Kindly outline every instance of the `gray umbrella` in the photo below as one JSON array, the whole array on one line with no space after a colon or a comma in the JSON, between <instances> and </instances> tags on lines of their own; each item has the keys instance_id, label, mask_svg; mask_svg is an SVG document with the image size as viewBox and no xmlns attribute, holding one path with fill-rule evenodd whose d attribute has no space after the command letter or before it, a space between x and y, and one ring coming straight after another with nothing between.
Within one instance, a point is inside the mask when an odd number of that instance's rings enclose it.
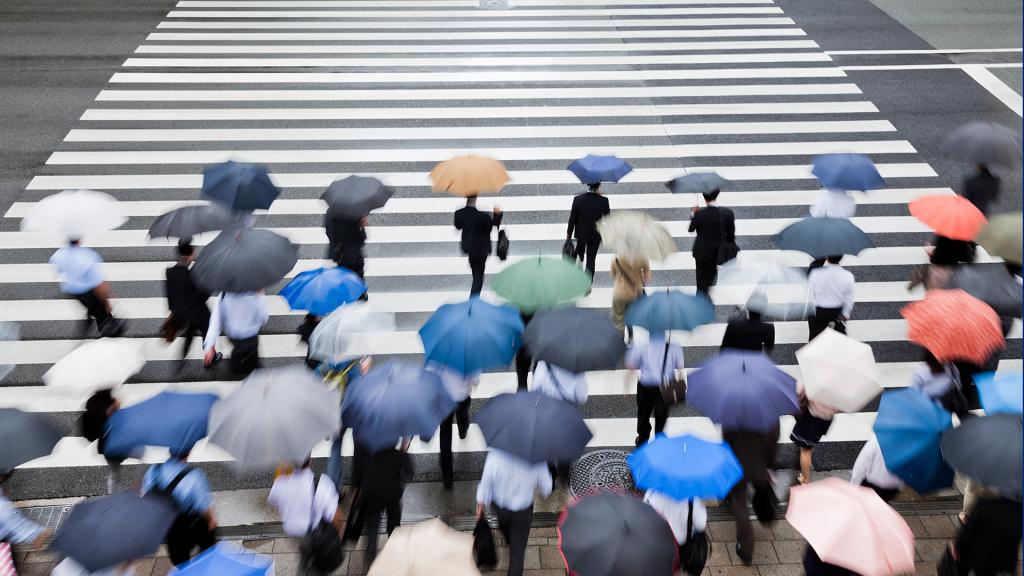
<instances>
[{"instance_id":1,"label":"gray umbrella","mask_svg":"<svg viewBox=\"0 0 1024 576\"><path fill-rule=\"evenodd\" d=\"M38 415L11 408L1 408L0 413L0 444L3 448L0 452L0 472L9 471L24 463L50 454L53 448L62 437L62 433Z\"/></svg>"},{"instance_id":2,"label":"gray umbrella","mask_svg":"<svg viewBox=\"0 0 1024 576\"><path fill-rule=\"evenodd\" d=\"M395 188L384 185L379 179L355 175L351 175L343 179L332 182L321 198L326 201L329 206L328 215L334 217L340 217L355 220L360 218L374 209L382 207L393 196Z\"/></svg>"},{"instance_id":3,"label":"gray umbrella","mask_svg":"<svg viewBox=\"0 0 1024 576\"><path fill-rule=\"evenodd\" d=\"M1004 126L990 122L978 121L963 125L948 136L943 145L943 150L947 155L976 164L998 164L1008 166L1015 166L1020 162L1022 154L1020 139L1016 132Z\"/></svg>"},{"instance_id":4,"label":"gray umbrella","mask_svg":"<svg viewBox=\"0 0 1024 576\"><path fill-rule=\"evenodd\" d=\"M940 446L943 458L955 469L984 486L997 489L1002 496L1019 500L1022 490L1022 454L1024 450L1024 440L1022 436L1022 417L1018 414L997 414L992 416L966 418L960 426L943 433Z\"/></svg>"},{"instance_id":5,"label":"gray umbrella","mask_svg":"<svg viewBox=\"0 0 1024 576\"><path fill-rule=\"evenodd\" d=\"M206 232L226 229L239 226L245 219L246 214L234 212L220 204L208 204L204 205L186 206L172 210L158 217L149 230L148 237L155 238L167 237L174 238L189 238L195 235Z\"/></svg>"},{"instance_id":6,"label":"gray umbrella","mask_svg":"<svg viewBox=\"0 0 1024 576\"><path fill-rule=\"evenodd\" d=\"M201 251L191 274L198 285L210 292L243 292L263 289L282 279L294 266L297 261L298 249L287 238L264 229L225 230Z\"/></svg>"},{"instance_id":7,"label":"gray umbrella","mask_svg":"<svg viewBox=\"0 0 1024 576\"><path fill-rule=\"evenodd\" d=\"M612 323L607 314L594 310L566 307L539 312L528 323L522 337L523 343L535 359L547 362L576 373L615 368L621 360L626 350L622 335Z\"/></svg>"},{"instance_id":8,"label":"gray umbrella","mask_svg":"<svg viewBox=\"0 0 1024 576\"><path fill-rule=\"evenodd\" d=\"M1006 270L1002 265L965 265L957 268L945 287L952 289L957 288L962 289L992 307L1000 316L1022 318L1022 286Z\"/></svg>"},{"instance_id":9,"label":"gray umbrella","mask_svg":"<svg viewBox=\"0 0 1024 576\"><path fill-rule=\"evenodd\" d=\"M697 172L678 177L666 183L666 185L672 192L677 194L684 193L706 194L719 189L730 182L723 178L716 173L712 172Z\"/></svg>"},{"instance_id":10,"label":"gray umbrella","mask_svg":"<svg viewBox=\"0 0 1024 576\"><path fill-rule=\"evenodd\" d=\"M775 236L775 243L781 250L791 250L804 252L815 258L823 258L835 255L856 255L866 249L875 247L869 236L847 219L823 217L807 217L786 227Z\"/></svg>"}]
</instances>

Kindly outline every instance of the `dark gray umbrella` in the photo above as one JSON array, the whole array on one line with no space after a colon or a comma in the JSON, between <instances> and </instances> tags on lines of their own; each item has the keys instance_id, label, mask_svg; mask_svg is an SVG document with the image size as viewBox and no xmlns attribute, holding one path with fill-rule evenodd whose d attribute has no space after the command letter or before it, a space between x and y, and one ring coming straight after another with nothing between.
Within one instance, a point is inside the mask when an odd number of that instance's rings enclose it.
<instances>
[{"instance_id":1,"label":"dark gray umbrella","mask_svg":"<svg viewBox=\"0 0 1024 576\"><path fill-rule=\"evenodd\" d=\"M263 289L282 279L294 266L297 261L298 248L286 238L264 229L225 230L201 251L192 273L194 281L209 292L243 292Z\"/></svg>"},{"instance_id":2,"label":"dark gray umbrella","mask_svg":"<svg viewBox=\"0 0 1024 576\"><path fill-rule=\"evenodd\" d=\"M155 553L164 539L177 515L175 507L161 497L141 496L132 492L123 492L115 495L88 500L74 507L51 542L50 547L71 558L88 571L93 572L114 566L120 563Z\"/></svg>"},{"instance_id":3,"label":"dark gray umbrella","mask_svg":"<svg viewBox=\"0 0 1024 576\"><path fill-rule=\"evenodd\" d=\"M706 194L719 189L730 182L713 172L696 172L675 178L665 184L675 194L688 193Z\"/></svg>"},{"instance_id":4,"label":"dark gray umbrella","mask_svg":"<svg viewBox=\"0 0 1024 576\"><path fill-rule=\"evenodd\" d=\"M992 307L1000 316L1022 318L1022 297L1024 293L1021 286L1007 271L1002 265L964 265L957 268L945 288L960 288Z\"/></svg>"},{"instance_id":5,"label":"dark gray umbrella","mask_svg":"<svg viewBox=\"0 0 1024 576\"><path fill-rule=\"evenodd\" d=\"M1022 435L1022 417L1018 414L997 414L992 416L966 418L960 426L943 433L940 447L943 457L953 468L984 486L997 489L1002 496L1019 500L1022 490L1022 454L1024 450L1024 439Z\"/></svg>"},{"instance_id":6,"label":"dark gray umbrella","mask_svg":"<svg viewBox=\"0 0 1024 576\"><path fill-rule=\"evenodd\" d=\"M549 462L571 462L581 455L592 434L576 407L572 404L533 391L501 394L492 398L476 413L475 418L489 447L510 453L532 463Z\"/></svg>"},{"instance_id":7,"label":"dark gray umbrella","mask_svg":"<svg viewBox=\"0 0 1024 576\"><path fill-rule=\"evenodd\" d=\"M321 197L329 206L328 215L355 220L360 218L372 210L384 206L395 192L395 188L384 185L379 179L355 175L351 175L343 179L332 182L325 192Z\"/></svg>"},{"instance_id":8,"label":"dark gray umbrella","mask_svg":"<svg viewBox=\"0 0 1024 576\"><path fill-rule=\"evenodd\" d=\"M815 258L822 258L835 255L856 255L866 249L875 247L868 235L848 220L843 218L807 217L786 227L776 235L775 242L780 249L804 252Z\"/></svg>"},{"instance_id":9,"label":"dark gray umbrella","mask_svg":"<svg viewBox=\"0 0 1024 576\"><path fill-rule=\"evenodd\" d=\"M621 332L612 324L607 314L593 310L567 307L538 312L529 322L523 334L523 343L535 359L545 361L575 373L614 368L619 364L626 350Z\"/></svg>"},{"instance_id":10,"label":"dark gray umbrella","mask_svg":"<svg viewBox=\"0 0 1024 576\"><path fill-rule=\"evenodd\" d=\"M50 454L53 448L62 436L61 432L37 415L12 408L1 408L0 413L0 446L4 446L0 453L0 473L11 470L24 463Z\"/></svg>"},{"instance_id":11,"label":"dark gray umbrella","mask_svg":"<svg viewBox=\"0 0 1024 576\"><path fill-rule=\"evenodd\" d=\"M174 238L188 238L201 233L217 230L222 230L238 226L244 221L245 215L233 211L219 204L187 206L172 210L158 217L149 230L148 237L155 238L167 237Z\"/></svg>"},{"instance_id":12,"label":"dark gray umbrella","mask_svg":"<svg viewBox=\"0 0 1024 576\"><path fill-rule=\"evenodd\" d=\"M559 524L560 548L570 572L579 576L672 575L677 552L676 542L669 524L658 512L634 496L602 492L584 498L568 507Z\"/></svg>"},{"instance_id":13,"label":"dark gray umbrella","mask_svg":"<svg viewBox=\"0 0 1024 576\"><path fill-rule=\"evenodd\" d=\"M990 122L978 121L963 125L948 136L943 145L943 150L947 155L964 160L974 164L999 164L1007 166L1014 166L1020 162L1022 153L1020 138L1014 131L1004 126Z\"/></svg>"}]
</instances>

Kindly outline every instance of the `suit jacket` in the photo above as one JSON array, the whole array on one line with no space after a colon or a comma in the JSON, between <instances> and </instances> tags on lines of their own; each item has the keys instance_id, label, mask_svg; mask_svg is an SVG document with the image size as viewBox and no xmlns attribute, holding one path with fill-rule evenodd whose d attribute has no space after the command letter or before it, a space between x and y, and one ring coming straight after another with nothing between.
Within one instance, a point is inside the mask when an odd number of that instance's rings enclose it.
<instances>
[{"instance_id":1,"label":"suit jacket","mask_svg":"<svg viewBox=\"0 0 1024 576\"><path fill-rule=\"evenodd\" d=\"M735 242L735 216L731 209L714 206L708 206L697 211L690 220L689 232L696 232L696 239L691 249L695 260L718 260L718 248L723 242Z\"/></svg>"},{"instance_id":2,"label":"suit jacket","mask_svg":"<svg viewBox=\"0 0 1024 576\"><path fill-rule=\"evenodd\" d=\"M746 318L737 318L729 321L721 345L722 349L729 348L759 352L769 353L775 345L775 330L772 324Z\"/></svg>"},{"instance_id":3,"label":"suit jacket","mask_svg":"<svg viewBox=\"0 0 1024 576\"><path fill-rule=\"evenodd\" d=\"M745 480L756 489L771 488L771 481L768 470L774 463L777 451L780 431L777 427L766 433L751 432L736 430L722 430L722 436L724 441L729 444L741 465Z\"/></svg>"},{"instance_id":4,"label":"suit jacket","mask_svg":"<svg viewBox=\"0 0 1024 576\"><path fill-rule=\"evenodd\" d=\"M362 249L366 241L365 229L356 221L343 218L333 217L329 213L325 218L324 226L329 242L328 255L332 260L339 261L343 259L350 260L357 260L362 259Z\"/></svg>"},{"instance_id":5,"label":"suit jacket","mask_svg":"<svg viewBox=\"0 0 1024 576\"><path fill-rule=\"evenodd\" d=\"M989 205L997 200L1000 184L1000 179L985 169L976 173L964 181L963 195L966 199L973 203L981 212L987 216L989 212Z\"/></svg>"},{"instance_id":6,"label":"suit jacket","mask_svg":"<svg viewBox=\"0 0 1024 576\"><path fill-rule=\"evenodd\" d=\"M393 448L371 454L363 448L357 445L354 454L352 483L359 488L362 495L365 499L381 502L400 500L404 491L404 484L413 477L414 470L411 458L407 453Z\"/></svg>"},{"instance_id":7,"label":"suit jacket","mask_svg":"<svg viewBox=\"0 0 1024 576\"><path fill-rule=\"evenodd\" d=\"M206 304L210 294L199 288L193 281L188 267L176 264L166 270L166 277L165 290L169 309L178 318L185 321L195 318L204 316L208 318L210 314Z\"/></svg>"},{"instance_id":8,"label":"suit jacket","mask_svg":"<svg viewBox=\"0 0 1024 576\"><path fill-rule=\"evenodd\" d=\"M480 211L476 207L466 206L454 212L454 224L455 228L462 231L460 246L463 253L474 259L485 258L491 254L492 246L490 237L492 228L501 224L503 213L493 215Z\"/></svg>"},{"instance_id":9,"label":"suit jacket","mask_svg":"<svg viewBox=\"0 0 1024 576\"><path fill-rule=\"evenodd\" d=\"M567 236L574 236L579 242L586 242L594 237L599 237L597 230L597 222L610 213L609 203L607 198L597 193L587 192L578 195L574 198L568 223Z\"/></svg>"}]
</instances>

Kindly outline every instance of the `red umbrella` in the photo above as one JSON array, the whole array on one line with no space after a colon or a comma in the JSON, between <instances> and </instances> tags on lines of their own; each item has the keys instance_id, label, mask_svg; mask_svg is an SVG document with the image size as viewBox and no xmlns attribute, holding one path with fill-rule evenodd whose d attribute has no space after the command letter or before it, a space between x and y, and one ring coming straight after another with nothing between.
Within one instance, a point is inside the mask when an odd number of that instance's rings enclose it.
<instances>
[{"instance_id":1,"label":"red umbrella","mask_svg":"<svg viewBox=\"0 0 1024 576\"><path fill-rule=\"evenodd\" d=\"M909 204L910 213L922 222L932 228L937 234L956 240L964 240L969 241L974 239L987 222L983 213L968 200L960 196L954 195L938 195L922 197Z\"/></svg>"},{"instance_id":2,"label":"red umbrella","mask_svg":"<svg viewBox=\"0 0 1024 576\"><path fill-rule=\"evenodd\" d=\"M980 365L985 363L993 353L1004 348L1005 344L998 315L991 307L961 289L935 289L927 292L925 299L907 305L900 311L908 323L908 338L929 350L941 362L962 360Z\"/></svg>"}]
</instances>

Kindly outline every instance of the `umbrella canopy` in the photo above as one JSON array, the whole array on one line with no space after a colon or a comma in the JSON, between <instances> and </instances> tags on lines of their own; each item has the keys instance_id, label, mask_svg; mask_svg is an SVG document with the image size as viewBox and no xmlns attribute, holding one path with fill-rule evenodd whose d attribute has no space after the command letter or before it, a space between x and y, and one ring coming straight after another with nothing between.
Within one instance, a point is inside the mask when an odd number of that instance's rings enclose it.
<instances>
[{"instance_id":1,"label":"umbrella canopy","mask_svg":"<svg viewBox=\"0 0 1024 576\"><path fill-rule=\"evenodd\" d=\"M228 161L206 167L203 172L202 196L235 210L246 211L269 208L274 200L280 195L280 190L272 181L265 167L251 164Z\"/></svg>"},{"instance_id":2,"label":"umbrella canopy","mask_svg":"<svg viewBox=\"0 0 1024 576\"><path fill-rule=\"evenodd\" d=\"M829 478L791 489L786 519L808 542L822 560L864 576L890 576L894 574L913 573L915 569L915 553L913 533L902 516L890 507L872 490L850 484L838 478Z\"/></svg>"},{"instance_id":3,"label":"umbrella canopy","mask_svg":"<svg viewBox=\"0 0 1024 576\"><path fill-rule=\"evenodd\" d=\"M127 219L116 199L108 194L89 190L68 190L47 197L36 203L21 220L21 229L24 231L48 233L70 239L79 239L88 234L116 229L125 223Z\"/></svg>"},{"instance_id":4,"label":"umbrella canopy","mask_svg":"<svg viewBox=\"0 0 1024 576\"><path fill-rule=\"evenodd\" d=\"M1022 419L1020 414L997 414L991 416L968 418L957 428L946 431L941 439L941 452L943 457L953 468L986 487L995 488L1001 496L1018 500L1022 492L1022 454L1024 450Z\"/></svg>"},{"instance_id":5,"label":"umbrella canopy","mask_svg":"<svg viewBox=\"0 0 1024 576\"><path fill-rule=\"evenodd\" d=\"M961 289L990 306L1000 316L1021 318L1024 292L1020 283L1001 265L965 265L957 266L952 276L945 287L952 289Z\"/></svg>"},{"instance_id":6,"label":"umbrella canopy","mask_svg":"<svg viewBox=\"0 0 1024 576\"><path fill-rule=\"evenodd\" d=\"M350 344L350 339L360 334L372 332L390 332L396 329L395 314L375 312L366 302L354 302L337 309L319 322L310 337L309 346L310 357L333 364L336 364L351 356L346 351Z\"/></svg>"},{"instance_id":7,"label":"umbrella canopy","mask_svg":"<svg viewBox=\"0 0 1024 576\"><path fill-rule=\"evenodd\" d=\"M141 343L135 340L126 338L100 338L79 346L52 366L43 376L43 381L47 386L72 389L87 394L120 386L129 378L140 371L146 362Z\"/></svg>"},{"instance_id":8,"label":"umbrella canopy","mask_svg":"<svg viewBox=\"0 0 1024 576\"><path fill-rule=\"evenodd\" d=\"M297 261L298 248L285 237L264 229L230 230L221 233L201 251L192 272L192 277L197 284L212 293L221 292L244 292L264 289L280 280L291 271Z\"/></svg>"},{"instance_id":9,"label":"umbrella canopy","mask_svg":"<svg viewBox=\"0 0 1024 576\"><path fill-rule=\"evenodd\" d=\"M170 211L157 218L150 228L148 234L149 238L159 238L164 237L185 239L206 232L228 229L240 225L243 220L237 213L219 204L207 204L181 207Z\"/></svg>"},{"instance_id":10,"label":"umbrella canopy","mask_svg":"<svg viewBox=\"0 0 1024 576\"><path fill-rule=\"evenodd\" d=\"M796 380L775 366L768 357L760 353L728 349L689 375L687 401L695 408L725 429L763 432L778 427L780 416L799 413L800 408L796 392Z\"/></svg>"},{"instance_id":11,"label":"umbrella canopy","mask_svg":"<svg viewBox=\"0 0 1024 576\"><path fill-rule=\"evenodd\" d=\"M357 274L346 268L340 267L321 268L300 272L279 291L279 295L285 298L292 310L305 310L314 315L322 317L326 316L342 305L356 301L368 288Z\"/></svg>"},{"instance_id":12,"label":"umbrella canopy","mask_svg":"<svg viewBox=\"0 0 1024 576\"><path fill-rule=\"evenodd\" d=\"M961 126L949 135L943 144L943 150L947 155L975 164L999 164L1007 166L1014 166L1020 162L1022 151L1019 138L1013 130L993 122L976 121Z\"/></svg>"},{"instance_id":13,"label":"umbrella canopy","mask_svg":"<svg viewBox=\"0 0 1024 576\"><path fill-rule=\"evenodd\" d=\"M371 211L384 206L395 193L395 188L385 185L379 180L375 178L355 175L351 175L345 178L333 181L321 197L328 205L328 216L345 218L351 220L357 220Z\"/></svg>"},{"instance_id":14,"label":"umbrella canopy","mask_svg":"<svg viewBox=\"0 0 1024 576\"><path fill-rule=\"evenodd\" d=\"M1019 265L1024 262L1024 256L1022 256L1022 245L1024 245L1024 236L1021 235L1024 228L1024 219L1021 212L994 215L976 236L976 242L984 248L990 255L999 257L1009 262Z\"/></svg>"},{"instance_id":15,"label":"umbrella canopy","mask_svg":"<svg viewBox=\"0 0 1024 576\"><path fill-rule=\"evenodd\" d=\"M823 258L836 255L856 255L866 249L875 247L868 235L848 220L841 218L817 217L808 217L788 226L775 236L775 243L780 249L804 252L815 258Z\"/></svg>"},{"instance_id":16,"label":"umbrella canopy","mask_svg":"<svg viewBox=\"0 0 1024 576\"><path fill-rule=\"evenodd\" d=\"M51 548L72 559L88 571L94 572L156 552L178 514L178 510L163 498L142 496L132 492L123 492L112 496L90 499L75 506L61 525L50 544Z\"/></svg>"},{"instance_id":17,"label":"umbrella canopy","mask_svg":"<svg viewBox=\"0 0 1024 576\"><path fill-rule=\"evenodd\" d=\"M489 447L503 451L533 463L550 462L570 462L579 457L592 437L591 432L574 404L554 399L535 391L501 394L491 398L474 416Z\"/></svg>"},{"instance_id":18,"label":"umbrella canopy","mask_svg":"<svg viewBox=\"0 0 1024 576\"><path fill-rule=\"evenodd\" d=\"M535 258L527 258L508 267L494 277L492 281L492 287L497 294L525 313L532 313L540 309L556 306L584 296L591 287L591 279L588 274L563 258L547 258L539 256Z\"/></svg>"},{"instance_id":19,"label":"umbrella canopy","mask_svg":"<svg viewBox=\"0 0 1024 576\"><path fill-rule=\"evenodd\" d=\"M607 314L596 310L564 307L539 312L529 322L523 334L523 342L534 358L577 373L593 370L611 369L617 366L625 353L625 346L622 335L612 323Z\"/></svg>"},{"instance_id":20,"label":"umbrella canopy","mask_svg":"<svg viewBox=\"0 0 1024 576\"><path fill-rule=\"evenodd\" d=\"M838 153L818 156L812 160L812 173L821 183L824 187L835 190L852 190L867 191L881 188L885 186L885 182L875 166L867 156L859 154Z\"/></svg>"},{"instance_id":21,"label":"umbrella canopy","mask_svg":"<svg viewBox=\"0 0 1024 576\"><path fill-rule=\"evenodd\" d=\"M581 499L568 507L559 520L558 529L560 549L569 571L579 576L615 576L672 574L677 555L676 542L668 522L652 508L634 496L602 492Z\"/></svg>"},{"instance_id":22,"label":"umbrella canopy","mask_svg":"<svg viewBox=\"0 0 1024 576\"><path fill-rule=\"evenodd\" d=\"M316 375L302 366L290 366L279 368L256 370L233 393L215 404L211 410L209 425L209 440L232 454L241 470L271 469L282 463L303 462L317 443L337 432L340 427L338 407L341 400L339 393L327 389Z\"/></svg>"},{"instance_id":23,"label":"umbrella canopy","mask_svg":"<svg viewBox=\"0 0 1024 576\"><path fill-rule=\"evenodd\" d=\"M63 434L40 416L12 408L0 408L0 444L5 447L0 452L0 473L14 468L29 461L49 455Z\"/></svg>"},{"instance_id":24,"label":"umbrella canopy","mask_svg":"<svg viewBox=\"0 0 1024 576\"><path fill-rule=\"evenodd\" d=\"M617 182L634 169L627 162L613 155L605 156L588 154L584 157L573 161L568 165L567 169L577 176L582 183L587 184L606 182Z\"/></svg>"},{"instance_id":25,"label":"umbrella canopy","mask_svg":"<svg viewBox=\"0 0 1024 576\"><path fill-rule=\"evenodd\" d=\"M1005 347L999 317L991 307L962 290L933 289L926 292L925 298L907 305L901 309L901 315L908 321L908 339L928 349L940 362L965 360L981 366L996 352Z\"/></svg>"},{"instance_id":26,"label":"umbrella canopy","mask_svg":"<svg viewBox=\"0 0 1024 576\"><path fill-rule=\"evenodd\" d=\"M687 193L706 194L719 190L730 182L713 172L697 172L688 174L676 178L666 183L671 192L676 194Z\"/></svg>"},{"instance_id":27,"label":"umbrella canopy","mask_svg":"<svg viewBox=\"0 0 1024 576\"><path fill-rule=\"evenodd\" d=\"M116 411L107 421L108 430L105 442L105 451L110 454L132 454L138 447L151 446L167 447L174 455L189 452L195 443L206 436L211 407L220 399L216 394L205 394L170 392L165 391L145 401Z\"/></svg>"},{"instance_id":28,"label":"umbrella canopy","mask_svg":"<svg viewBox=\"0 0 1024 576\"><path fill-rule=\"evenodd\" d=\"M720 267L716 285L722 286L733 285L746 287L745 293L739 297L744 303L744 308L778 320L794 320L803 319L813 315L815 309L807 287L807 272L805 268L793 268L767 262L755 262L743 261L742 255ZM783 297L783 291L790 296Z\"/></svg>"},{"instance_id":29,"label":"umbrella canopy","mask_svg":"<svg viewBox=\"0 0 1024 576\"><path fill-rule=\"evenodd\" d=\"M520 346L524 326L518 311L510 307L490 304L475 296L465 302L444 305L437 309L418 332L424 346L425 360L439 363L467 376L484 370L509 365Z\"/></svg>"},{"instance_id":30,"label":"umbrella canopy","mask_svg":"<svg viewBox=\"0 0 1024 576\"><path fill-rule=\"evenodd\" d=\"M636 300L627 309L624 320L626 324L641 327L651 333L662 333L673 330L692 330L699 326L713 322L715 318L714 304L702 292L691 295L675 290L666 289Z\"/></svg>"},{"instance_id":31,"label":"umbrella canopy","mask_svg":"<svg viewBox=\"0 0 1024 576\"><path fill-rule=\"evenodd\" d=\"M443 192L458 196L467 197L481 194L498 193L511 180L504 166L500 161L491 158L474 155L458 156L442 162L435 166L430 174L434 192Z\"/></svg>"},{"instance_id":32,"label":"umbrella canopy","mask_svg":"<svg viewBox=\"0 0 1024 576\"><path fill-rule=\"evenodd\" d=\"M481 576L473 556L473 536L452 529L437 517L411 526L399 526L388 538L387 542L369 569L368 576Z\"/></svg>"},{"instance_id":33,"label":"umbrella canopy","mask_svg":"<svg viewBox=\"0 0 1024 576\"><path fill-rule=\"evenodd\" d=\"M978 391L979 399L982 407L988 415L999 413L1024 414L1024 375L1020 370L1002 373L989 372L974 375L973 379Z\"/></svg>"},{"instance_id":34,"label":"umbrella canopy","mask_svg":"<svg viewBox=\"0 0 1024 576\"><path fill-rule=\"evenodd\" d=\"M723 499L743 475L741 466L729 445L719 442L711 442L689 435L670 437L659 435L651 442L644 444L626 458L637 487L643 490L652 489L678 500L689 500L694 498L713 499Z\"/></svg>"},{"instance_id":35,"label":"umbrella canopy","mask_svg":"<svg viewBox=\"0 0 1024 576\"><path fill-rule=\"evenodd\" d=\"M660 223L643 212L623 210L613 212L599 221L597 225L603 244L609 249L626 258L640 258L660 261L677 251L677 247L671 233Z\"/></svg>"},{"instance_id":36,"label":"umbrella canopy","mask_svg":"<svg viewBox=\"0 0 1024 576\"><path fill-rule=\"evenodd\" d=\"M266 576L273 573L273 560L266 556L248 553L242 547L221 542L213 547L202 552L187 562L177 567L172 567L167 576Z\"/></svg>"},{"instance_id":37,"label":"umbrella canopy","mask_svg":"<svg viewBox=\"0 0 1024 576\"><path fill-rule=\"evenodd\" d=\"M909 203L909 208L911 214L923 223L932 228L936 234L956 240L973 241L977 235L987 222L983 213L966 198L955 195L937 195L921 197Z\"/></svg>"},{"instance_id":38,"label":"umbrella canopy","mask_svg":"<svg viewBox=\"0 0 1024 576\"><path fill-rule=\"evenodd\" d=\"M940 488L952 486L953 471L943 460L939 448L942 433L952 427L951 414L918 390L907 388L883 394L873 429L878 440L886 468L921 494Z\"/></svg>"},{"instance_id":39,"label":"umbrella canopy","mask_svg":"<svg viewBox=\"0 0 1024 576\"><path fill-rule=\"evenodd\" d=\"M453 410L455 403L446 391L439 375L420 366L409 363L390 361L372 369L369 373L353 382L346 388L342 410L342 417L346 427L352 428L356 443L374 452L395 447L400 438L418 436L425 441L430 439L440 423Z\"/></svg>"},{"instance_id":40,"label":"umbrella canopy","mask_svg":"<svg viewBox=\"0 0 1024 576\"><path fill-rule=\"evenodd\" d=\"M795 353L801 372L801 378L808 398L831 406L843 412L857 412L882 392L873 352L870 346L830 329L827 329Z\"/></svg>"}]
</instances>

